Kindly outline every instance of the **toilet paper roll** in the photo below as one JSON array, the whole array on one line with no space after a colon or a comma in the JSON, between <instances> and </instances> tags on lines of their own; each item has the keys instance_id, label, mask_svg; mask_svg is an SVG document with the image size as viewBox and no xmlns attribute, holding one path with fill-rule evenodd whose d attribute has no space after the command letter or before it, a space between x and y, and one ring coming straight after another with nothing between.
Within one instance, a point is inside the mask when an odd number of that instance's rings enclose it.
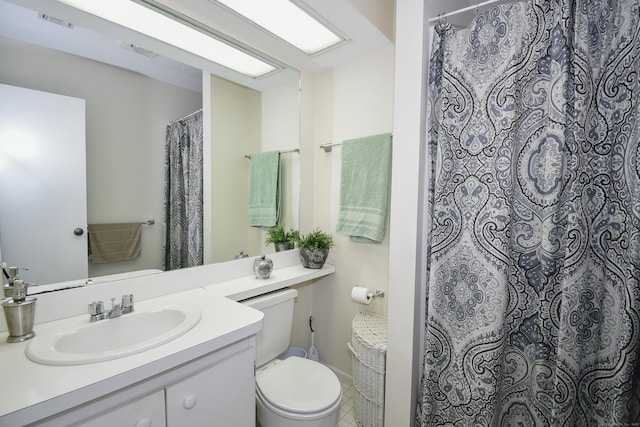
<instances>
[{"instance_id":1,"label":"toilet paper roll","mask_svg":"<svg viewBox=\"0 0 640 427\"><path fill-rule=\"evenodd\" d=\"M356 286L352 287L351 298L355 302L367 305L371 303L372 298L371 296L372 292L367 288Z\"/></svg>"}]
</instances>

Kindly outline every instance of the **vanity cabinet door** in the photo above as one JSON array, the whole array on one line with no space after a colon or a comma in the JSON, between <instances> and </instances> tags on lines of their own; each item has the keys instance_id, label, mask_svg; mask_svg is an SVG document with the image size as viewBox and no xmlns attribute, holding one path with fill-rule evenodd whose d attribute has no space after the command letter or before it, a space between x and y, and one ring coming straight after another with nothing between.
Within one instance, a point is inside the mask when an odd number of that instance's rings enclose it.
<instances>
[{"instance_id":1,"label":"vanity cabinet door","mask_svg":"<svg viewBox=\"0 0 640 427\"><path fill-rule=\"evenodd\" d=\"M167 422L168 427L184 427L191 426L206 427L211 426L230 427L255 427L255 405L254 348L250 347L232 356L218 361L194 375L165 388L166 396Z\"/></svg>"},{"instance_id":2,"label":"vanity cabinet door","mask_svg":"<svg viewBox=\"0 0 640 427\"><path fill-rule=\"evenodd\" d=\"M165 398L163 389L124 405L116 408L75 425L79 427L110 427L114 426L123 427L166 427L165 410Z\"/></svg>"}]
</instances>

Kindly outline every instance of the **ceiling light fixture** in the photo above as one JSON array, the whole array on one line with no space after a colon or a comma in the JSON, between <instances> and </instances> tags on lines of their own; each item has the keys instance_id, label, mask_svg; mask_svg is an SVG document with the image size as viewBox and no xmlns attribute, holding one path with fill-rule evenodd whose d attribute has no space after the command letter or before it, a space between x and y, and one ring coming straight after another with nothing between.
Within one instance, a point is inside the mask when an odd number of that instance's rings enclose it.
<instances>
[{"instance_id":1,"label":"ceiling light fixture","mask_svg":"<svg viewBox=\"0 0 640 427\"><path fill-rule=\"evenodd\" d=\"M292 0L263 0L257 1L235 0L214 0L224 5L308 54L312 55L330 47L337 45L346 40L337 34L326 25L320 22L321 18L307 8L303 8Z\"/></svg>"},{"instance_id":2,"label":"ceiling light fixture","mask_svg":"<svg viewBox=\"0 0 640 427\"><path fill-rule=\"evenodd\" d=\"M122 44L121 42L121 47L136 53L152 59L157 57L160 55L159 54L150 50L144 48L135 44L127 42L123 42Z\"/></svg>"},{"instance_id":3,"label":"ceiling light fixture","mask_svg":"<svg viewBox=\"0 0 640 427\"><path fill-rule=\"evenodd\" d=\"M278 68L262 60L221 41L212 36L155 11L129 0L59 0L60 2L154 38L251 77L256 78L268 74Z\"/></svg>"},{"instance_id":4,"label":"ceiling light fixture","mask_svg":"<svg viewBox=\"0 0 640 427\"><path fill-rule=\"evenodd\" d=\"M73 29L74 28L74 24L70 22L64 20L44 13L38 13L39 18L44 20L64 27L69 29Z\"/></svg>"}]
</instances>

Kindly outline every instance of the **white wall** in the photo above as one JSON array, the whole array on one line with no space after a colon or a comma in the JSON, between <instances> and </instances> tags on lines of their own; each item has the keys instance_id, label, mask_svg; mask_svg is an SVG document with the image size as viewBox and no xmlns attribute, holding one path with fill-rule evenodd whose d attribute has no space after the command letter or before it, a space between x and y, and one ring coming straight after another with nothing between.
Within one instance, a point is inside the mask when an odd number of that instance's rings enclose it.
<instances>
[{"instance_id":1,"label":"white wall","mask_svg":"<svg viewBox=\"0 0 640 427\"><path fill-rule=\"evenodd\" d=\"M351 356L345 344L351 339L351 321L358 311L369 311L386 314L386 300L382 298L367 306L355 303L350 299L351 287L357 284L386 291L388 271L388 237L381 244L363 244L351 242L347 236L335 232L339 205L339 195L341 148L337 147L329 154L318 148L320 144L392 131L393 110L394 50L390 42L385 48L360 58L356 58L331 70L313 75L303 74L302 81L303 117L303 143L302 147L303 177L301 231L306 233L318 226L334 235L337 246L330 251L328 262L336 266L336 274L321 280L321 284L300 291L299 306L296 306L296 322L294 326L294 345L308 347L310 334L307 322L309 310L316 320L316 343L321 361L350 375L351 370ZM313 172L305 174L306 165L311 159ZM312 96L313 105L306 104ZM312 126L311 130L304 126Z\"/></svg>"},{"instance_id":2,"label":"white wall","mask_svg":"<svg viewBox=\"0 0 640 427\"><path fill-rule=\"evenodd\" d=\"M299 79L293 79L282 84L261 91L262 99L262 151L287 151L299 148L300 140L300 100ZM299 198L300 180L300 158L299 153L293 152L281 153L283 208L281 223L285 229L299 229L299 208L300 202ZM274 251L273 244L263 250L267 253ZM262 242L267 238L263 232Z\"/></svg>"},{"instance_id":3,"label":"white wall","mask_svg":"<svg viewBox=\"0 0 640 427\"><path fill-rule=\"evenodd\" d=\"M162 267L164 143L167 123L202 107L202 94L179 88L115 67L0 37L0 82L8 84L86 99L87 182L88 222L134 222L155 219L156 225L143 228L141 259L119 263L96 265L90 264L89 275L94 276L118 272Z\"/></svg>"},{"instance_id":4,"label":"white wall","mask_svg":"<svg viewBox=\"0 0 640 427\"><path fill-rule=\"evenodd\" d=\"M259 228L248 227L248 202L247 191L249 184L251 162L244 156L255 153L275 150L284 151L299 148L300 130L299 82L296 78L260 92L215 76L210 76L211 177L212 201L211 217L212 231L211 243L212 262L221 262L230 260L241 251L252 257L275 252L274 245L265 246L266 233ZM294 152L281 154L283 207L283 224L286 229L299 227L299 184L300 178L299 155ZM220 200L226 201L221 205Z\"/></svg>"},{"instance_id":5,"label":"white wall","mask_svg":"<svg viewBox=\"0 0 640 427\"><path fill-rule=\"evenodd\" d=\"M391 227L393 231L390 242L389 273L389 309L385 415L385 424L389 426L409 426L413 424L417 388L419 383L422 351L422 337L425 273L423 250L423 176L426 160L424 150L425 130L425 102L427 70L424 58L428 44L425 32L425 3L408 0L396 0L396 36L393 169L391 205Z\"/></svg>"},{"instance_id":6,"label":"white wall","mask_svg":"<svg viewBox=\"0 0 640 427\"><path fill-rule=\"evenodd\" d=\"M299 290L293 341L298 346L308 346L309 329L305 322L310 313L316 318L316 344L322 361L346 373L351 374L351 360L345 344L350 338L352 316L362 309L387 315L389 329L386 379L385 426L411 426L413 422L421 349L421 319L423 298L422 231L422 164L424 125L425 66L424 3L408 0L396 0L396 45L362 58L357 58L323 73L302 73L302 199L301 230L306 231L318 226L334 232L337 219L340 148L326 154L317 146L329 142L340 142L347 138L393 131L393 158L391 212L387 237L381 245L364 245L351 242L345 237L336 235L337 247L331 250L328 262L336 265L336 273L319 281L315 286ZM387 295L368 306L352 303L348 294L355 283L387 291Z\"/></svg>"},{"instance_id":7,"label":"white wall","mask_svg":"<svg viewBox=\"0 0 640 427\"><path fill-rule=\"evenodd\" d=\"M260 151L261 134L261 94L257 91L215 76L210 76L211 84L211 206L212 262L228 261L241 251L254 256L260 252L260 231L248 226L248 196L250 161L243 156Z\"/></svg>"}]
</instances>

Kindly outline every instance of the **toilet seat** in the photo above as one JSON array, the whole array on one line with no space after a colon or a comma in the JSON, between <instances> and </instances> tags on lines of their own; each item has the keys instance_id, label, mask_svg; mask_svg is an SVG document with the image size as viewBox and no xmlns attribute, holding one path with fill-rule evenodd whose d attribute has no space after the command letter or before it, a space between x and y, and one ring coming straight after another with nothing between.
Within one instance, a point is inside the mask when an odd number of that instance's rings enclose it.
<instances>
[{"instance_id":1,"label":"toilet seat","mask_svg":"<svg viewBox=\"0 0 640 427\"><path fill-rule=\"evenodd\" d=\"M256 373L256 380L257 392L266 404L278 412L292 416L298 415L303 418L324 414L340 404L341 396L341 386L336 376L329 368L315 361L294 356L270 365L265 368L259 369Z\"/></svg>"}]
</instances>

